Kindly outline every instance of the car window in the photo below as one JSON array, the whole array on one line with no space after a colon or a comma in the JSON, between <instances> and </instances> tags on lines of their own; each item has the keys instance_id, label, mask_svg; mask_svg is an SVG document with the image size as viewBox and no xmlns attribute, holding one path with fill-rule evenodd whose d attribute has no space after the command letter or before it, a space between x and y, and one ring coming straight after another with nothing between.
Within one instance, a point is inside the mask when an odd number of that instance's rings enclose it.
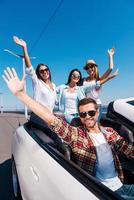
<instances>
[{"instance_id":1,"label":"car window","mask_svg":"<svg viewBox=\"0 0 134 200\"><path fill-rule=\"evenodd\" d=\"M133 105L134 107L134 101L129 101L126 103Z\"/></svg>"}]
</instances>

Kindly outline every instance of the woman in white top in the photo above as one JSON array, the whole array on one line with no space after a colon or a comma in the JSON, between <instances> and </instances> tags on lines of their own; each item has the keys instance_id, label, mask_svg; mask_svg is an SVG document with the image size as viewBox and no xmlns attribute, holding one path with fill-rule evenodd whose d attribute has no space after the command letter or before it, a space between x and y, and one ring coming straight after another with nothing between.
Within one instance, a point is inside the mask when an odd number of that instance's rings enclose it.
<instances>
[{"instance_id":1,"label":"woman in white top","mask_svg":"<svg viewBox=\"0 0 134 200\"><path fill-rule=\"evenodd\" d=\"M63 84L57 87L58 103L58 107L59 111L63 114L67 122L73 125L76 125L72 122L74 121L73 119L78 117L77 104L80 99L84 98L85 94L82 89L81 91L80 89L80 85L82 85L82 77L81 72L77 69L72 69L68 77L68 80L66 84Z\"/></svg>"},{"instance_id":2,"label":"woman in white top","mask_svg":"<svg viewBox=\"0 0 134 200\"><path fill-rule=\"evenodd\" d=\"M83 85L87 85L92 82L98 81L108 77L112 71L113 69L113 56L115 51L114 48L108 50L109 60L109 67L107 71L100 77L99 74L98 70L98 66L95 62L94 60L87 60L86 65L85 64L84 68L88 74L89 76L83 79ZM91 91L88 91L87 89L86 96L87 97L89 97L93 99L97 102L98 105L101 105L101 101L99 97L99 93L101 89L100 87L99 89L95 89ZM118 70L114 73L118 74Z\"/></svg>"},{"instance_id":3,"label":"woman in white top","mask_svg":"<svg viewBox=\"0 0 134 200\"><path fill-rule=\"evenodd\" d=\"M26 72L32 79L33 84L33 88L34 92L33 91L34 98L35 100L44 105L52 112L54 108L56 99L56 88L55 84L51 82L51 73L49 67L45 64L39 64L35 71L32 65L28 54L27 45L25 41L21 39L20 39L16 36L13 37L14 42L22 47L24 53L24 57L26 66Z\"/></svg>"},{"instance_id":4,"label":"woman in white top","mask_svg":"<svg viewBox=\"0 0 134 200\"><path fill-rule=\"evenodd\" d=\"M15 36L13 38L14 42L22 47L24 53L24 57L26 66L26 73L31 77L33 85L33 95L35 100L41 104L45 106L46 106L52 113L54 108L56 100L56 88L55 84L51 82L51 73L49 67L45 64L38 64L38 65L35 71L32 65L28 54L27 45L25 41ZM33 113L31 113L30 118L30 122L36 126L36 127L44 129L47 133L53 135L52 131L51 131L45 122Z\"/></svg>"}]
</instances>

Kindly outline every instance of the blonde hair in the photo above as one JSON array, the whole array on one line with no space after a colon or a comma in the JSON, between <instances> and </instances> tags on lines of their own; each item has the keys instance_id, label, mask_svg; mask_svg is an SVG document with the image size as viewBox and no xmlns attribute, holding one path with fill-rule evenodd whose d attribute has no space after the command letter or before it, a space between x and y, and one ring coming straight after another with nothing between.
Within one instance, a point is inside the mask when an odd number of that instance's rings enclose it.
<instances>
[{"instance_id":1,"label":"blonde hair","mask_svg":"<svg viewBox=\"0 0 134 200\"><path fill-rule=\"evenodd\" d=\"M96 80L97 81L100 79L98 69L99 68L95 66L95 76L94 77Z\"/></svg>"}]
</instances>

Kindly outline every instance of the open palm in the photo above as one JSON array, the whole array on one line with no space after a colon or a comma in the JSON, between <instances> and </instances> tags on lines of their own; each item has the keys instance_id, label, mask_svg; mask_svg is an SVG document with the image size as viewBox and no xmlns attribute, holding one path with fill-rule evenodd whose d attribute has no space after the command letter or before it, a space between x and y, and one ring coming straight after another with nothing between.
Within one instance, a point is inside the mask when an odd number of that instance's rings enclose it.
<instances>
[{"instance_id":1,"label":"open palm","mask_svg":"<svg viewBox=\"0 0 134 200\"><path fill-rule=\"evenodd\" d=\"M23 47L27 46L26 45L26 42L25 41L21 39L16 36L13 36L13 39L15 43Z\"/></svg>"},{"instance_id":2,"label":"open palm","mask_svg":"<svg viewBox=\"0 0 134 200\"><path fill-rule=\"evenodd\" d=\"M112 56L115 52L115 48L110 48L112 49L108 49L108 51L107 51L109 55L111 55Z\"/></svg>"},{"instance_id":3,"label":"open palm","mask_svg":"<svg viewBox=\"0 0 134 200\"><path fill-rule=\"evenodd\" d=\"M10 69L8 66L7 70L4 70L5 75L3 75L3 78L7 85L10 91L15 95L16 95L20 92L23 92L24 90L24 85L25 77L22 78L22 80L19 80L19 79L16 72L14 68Z\"/></svg>"}]
</instances>

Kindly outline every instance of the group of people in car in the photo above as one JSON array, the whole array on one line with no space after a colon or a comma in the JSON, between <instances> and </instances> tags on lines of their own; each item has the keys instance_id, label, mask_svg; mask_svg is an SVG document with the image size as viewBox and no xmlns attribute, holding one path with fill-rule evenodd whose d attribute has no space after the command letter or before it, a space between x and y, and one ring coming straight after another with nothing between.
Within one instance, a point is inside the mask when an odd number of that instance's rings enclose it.
<instances>
[{"instance_id":1,"label":"group of people in car","mask_svg":"<svg viewBox=\"0 0 134 200\"><path fill-rule=\"evenodd\" d=\"M84 98L85 97L89 97L95 100L99 106L100 108L101 102L101 101L99 97L99 93L101 89L101 85L103 84L107 81L117 76L118 72L117 71L113 74L111 76L111 73L113 69L113 60L114 48L108 50L109 60L109 67L107 70L101 77L99 76L98 67L94 60L87 60L86 64L85 64L84 68L88 74L88 77L82 79L82 75L79 69L73 69L70 73L66 84L63 84L57 87L55 85L51 80L51 73L49 68L48 65L44 64L39 64L35 71L31 63L28 53L27 45L25 41L21 39L20 39L16 36L13 37L14 42L22 47L24 53L24 57L26 66L26 70L27 74L31 77L33 84L34 95L34 99L44 105L45 105L52 113L55 107L55 103L57 105L58 109L62 114L67 122L71 124L76 126L79 125L79 117L77 107L78 101Z\"/></svg>"},{"instance_id":2,"label":"group of people in car","mask_svg":"<svg viewBox=\"0 0 134 200\"><path fill-rule=\"evenodd\" d=\"M72 150L79 166L86 171L97 178L100 182L125 199L134 199L134 184L128 185L123 183L124 177L120 161L117 152L124 155L130 159L134 159L134 148L132 144L130 144L114 130L111 128L103 127L98 123L99 111L101 107L101 102L99 96L102 84L118 75L118 71L112 74L111 73L113 69L113 60L114 50L113 48L108 50L109 62L109 69L101 76L99 76L98 67L94 60L87 60L87 61L84 67L89 76L83 79L81 73L78 69L74 69L70 72L67 83L56 87L54 83L51 82L51 73L49 67L45 64L39 64L35 71L32 65L29 57L26 42L15 36L13 38L14 42L22 47L24 53L24 57L26 65L26 71L32 79L34 94L34 99L27 95L24 90L24 77L20 81L14 68L7 68L3 77L10 91L32 110L34 114L41 118L43 123L45 124L68 144ZM53 112L55 105L57 102L59 111L61 111L62 115L61 117L57 117Z\"/></svg>"}]
</instances>

